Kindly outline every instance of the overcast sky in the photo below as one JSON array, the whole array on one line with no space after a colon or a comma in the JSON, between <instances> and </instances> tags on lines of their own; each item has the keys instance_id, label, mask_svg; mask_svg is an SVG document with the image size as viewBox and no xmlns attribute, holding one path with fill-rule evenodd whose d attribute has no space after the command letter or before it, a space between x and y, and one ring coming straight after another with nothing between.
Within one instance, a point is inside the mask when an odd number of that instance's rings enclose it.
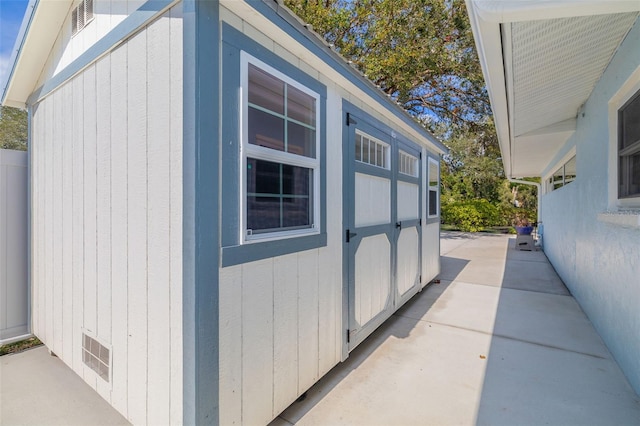
<instances>
[{"instance_id":1,"label":"overcast sky","mask_svg":"<svg viewBox=\"0 0 640 426\"><path fill-rule=\"evenodd\" d=\"M10 62L13 49L16 37L20 28L25 11L28 4L28 0L0 0L0 95L4 88L7 76L12 66Z\"/></svg>"}]
</instances>

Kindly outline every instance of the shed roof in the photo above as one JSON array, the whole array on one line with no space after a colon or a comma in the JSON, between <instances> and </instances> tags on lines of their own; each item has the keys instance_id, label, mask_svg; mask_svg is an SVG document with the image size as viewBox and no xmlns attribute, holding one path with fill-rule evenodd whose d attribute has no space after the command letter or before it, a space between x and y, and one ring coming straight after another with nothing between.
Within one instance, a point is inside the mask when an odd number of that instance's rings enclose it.
<instances>
[{"instance_id":1,"label":"shed roof","mask_svg":"<svg viewBox=\"0 0 640 426\"><path fill-rule=\"evenodd\" d=\"M57 38L59 30L62 26L72 4L73 0L30 0L26 9L24 18L16 40L10 61L12 66L5 82L0 82L1 93L0 104L20 108L24 108L28 97L36 88L37 81Z\"/></svg>"},{"instance_id":2,"label":"shed roof","mask_svg":"<svg viewBox=\"0 0 640 426\"><path fill-rule=\"evenodd\" d=\"M1 93L0 104L21 108L26 106L29 96L38 89L36 85L60 30L74 0L30 0L13 52L11 61L12 67L6 82L0 82ZM351 80L367 86L369 91L376 94L375 98L396 116L400 116L405 123L422 134L436 150L443 154L449 150L421 124L419 123L350 64L307 25L278 1L267 1L263 0L263 4L268 5L282 18L311 43L329 55L341 69Z\"/></svg>"},{"instance_id":3,"label":"shed roof","mask_svg":"<svg viewBox=\"0 0 640 426\"><path fill-rule=\"evenodd\" d=\"M492 104L506 175L510 177L541 176L558 151L575 131L577 115L627 34L637 20L640 9L640 1L597 1L587 0L579 2L567 0L531 1L494 1L466 0L478 52Z\"/></svg>"}]
</instances>

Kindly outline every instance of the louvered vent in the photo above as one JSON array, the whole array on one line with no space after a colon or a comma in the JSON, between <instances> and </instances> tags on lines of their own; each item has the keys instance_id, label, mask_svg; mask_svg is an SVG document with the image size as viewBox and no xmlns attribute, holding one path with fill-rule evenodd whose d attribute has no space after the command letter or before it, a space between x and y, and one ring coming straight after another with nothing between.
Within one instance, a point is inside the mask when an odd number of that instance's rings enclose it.
<instances>
[{"instance_id":1,"label":"louvered vent","mask_svg":"<svg viewBox=\"0 0 640 426\"><path fill-rule=\"evenodd\" d=\"M86 23L90 22L93 18L93 0L84 0L85 6L85 23Z\"/></svg>"},{"instance_id":2,"label":"louvered vent","mask_svg":"<svg viewBox=\"0 0 640 426\"><path fill-rule=\"evenodd\" d=\"M98 374L103 379L108 382L110 381L110 373L111 353L110 349L100 343L95 339L83 332L83 362Z\"/></svg>"},{"instance_id":3,"label":"louvered vent","mask_svg":"<svg viewBox=\"0 0 640 426\"><path fill-rule=\"evenodd\" d=\"M72 35L75 35L83 29L89 22L93 20L94 16L93 6L94 0L81 0L77 7L72 10Z\"/></svg>"}]
</instances>

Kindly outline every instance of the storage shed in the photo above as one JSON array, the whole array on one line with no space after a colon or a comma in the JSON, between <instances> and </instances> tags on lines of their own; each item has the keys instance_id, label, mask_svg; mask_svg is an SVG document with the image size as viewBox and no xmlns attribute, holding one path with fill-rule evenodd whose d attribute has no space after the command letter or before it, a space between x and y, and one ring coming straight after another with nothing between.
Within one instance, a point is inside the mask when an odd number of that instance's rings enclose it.
<instances>
[{"instance_id":1,"label":"storage shed","mask_svg":"<svg viewBox=\"0 0 640 426\"><path fill-rule=\"evenodd\" d=\"M34 0L30 5L16 49L14 66L2 96L2 104L28 108L30 126L32 330L45 344L133 424L266 424L317 381L439 272L439 158L446 148L344 60L277 1L206 1Z\"/></svg>"}]
</instances>

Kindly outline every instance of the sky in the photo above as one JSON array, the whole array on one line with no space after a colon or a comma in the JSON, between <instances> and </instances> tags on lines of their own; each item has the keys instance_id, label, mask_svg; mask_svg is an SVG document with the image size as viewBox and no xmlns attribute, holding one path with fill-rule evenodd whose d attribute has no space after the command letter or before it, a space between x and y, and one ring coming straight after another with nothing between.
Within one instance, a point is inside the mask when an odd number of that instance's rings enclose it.
<instances>
[{"instance_id":1,"label":"sky","mask_svg":"<svg viewBox=\"0 0 640 426\"><path fill-rule=\"evenodd\" d=\"M26 8L28 4L28 0L0 0L0 93L2 92L12 65L10 62L15 41L21 25Z\"/></svg>"}]
</instances>

